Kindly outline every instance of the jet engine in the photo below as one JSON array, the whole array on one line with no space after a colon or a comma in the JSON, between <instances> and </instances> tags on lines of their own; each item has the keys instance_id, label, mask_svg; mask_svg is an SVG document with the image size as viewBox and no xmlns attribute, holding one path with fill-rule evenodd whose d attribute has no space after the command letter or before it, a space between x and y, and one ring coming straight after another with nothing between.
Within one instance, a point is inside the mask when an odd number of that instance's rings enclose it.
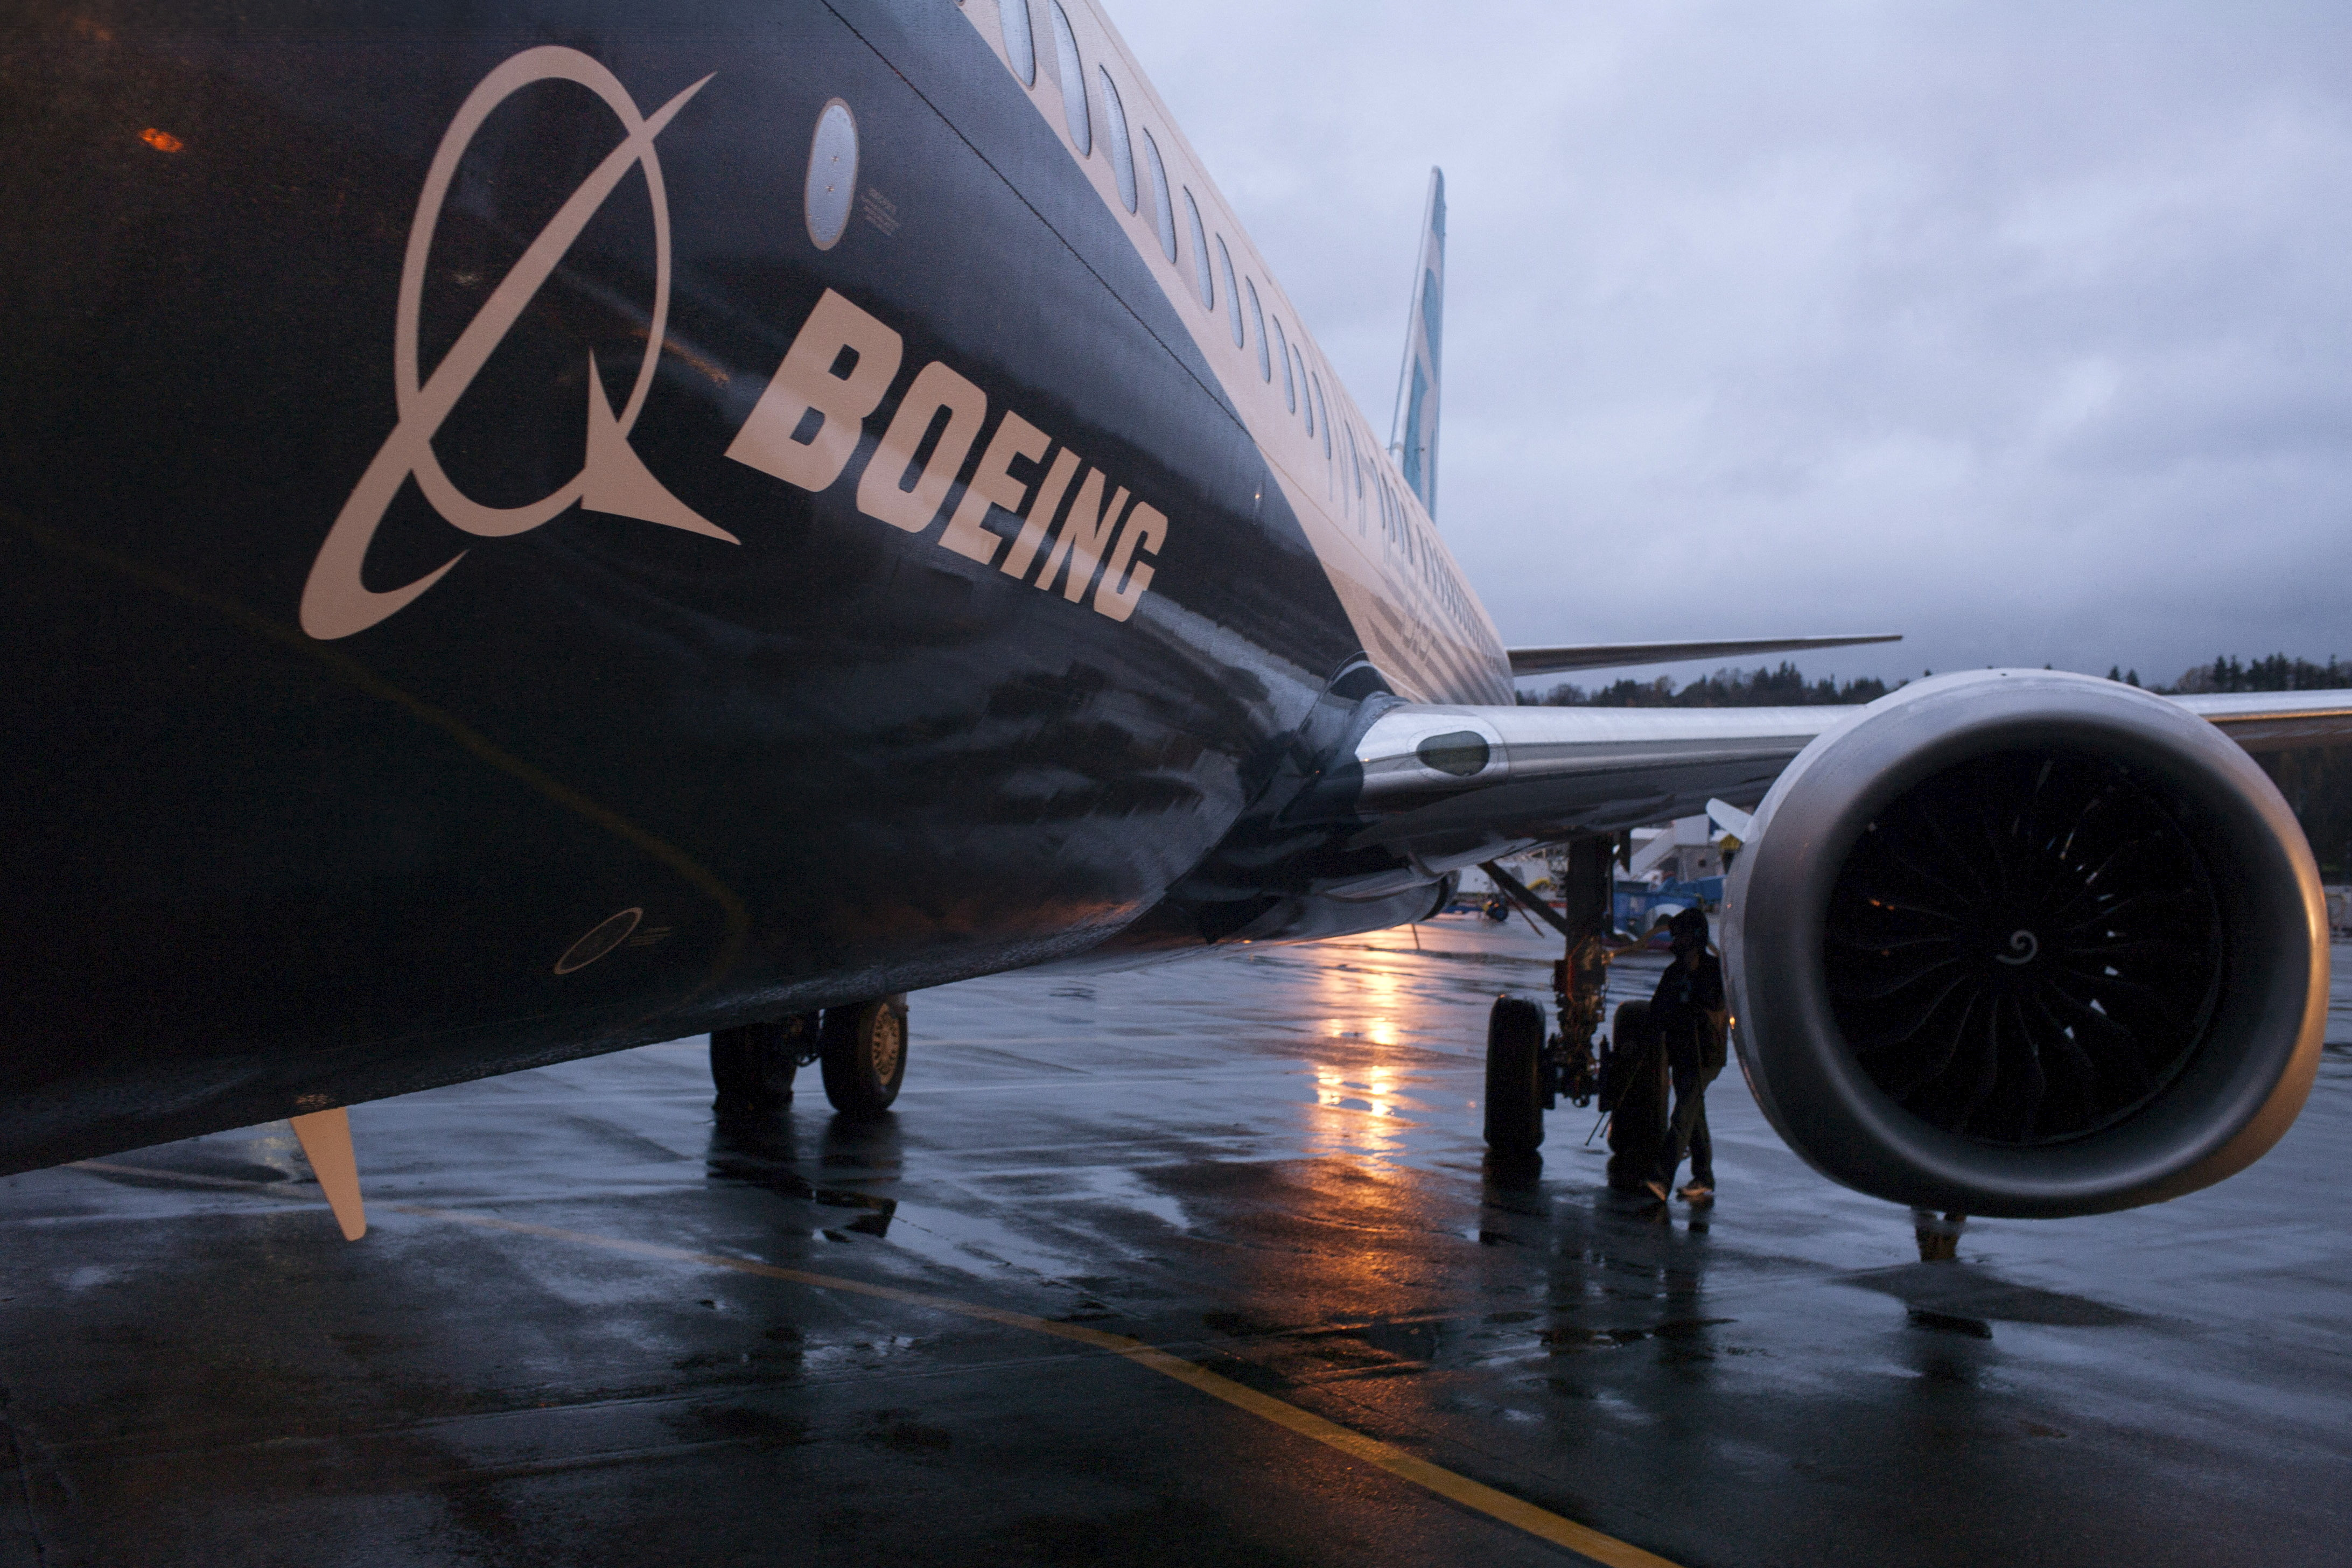
<instances>
[{"instance_id":1,"label":"jet engine","mask_svg":"<svg viewBox=\"0 0 2352 1568\"><path fill-rule=\"evenodd\" d=\"M2175 703L2110 681L2044 671L2000 670L1927 679L1885 697L1816 739L1775 782L1731 876L1722 931L1739 1059L1764 1112L1794 1150L1829 1177L1898 1203L1990 1216L2050 1217L2122 1209L2178 1196L2239 1172L2275 1143L2302 1107L2316 1071L2327 1008L2328 931L2316 868L2294 816L2267 776L2237 744Z\"/></svg>"}]
</instances>

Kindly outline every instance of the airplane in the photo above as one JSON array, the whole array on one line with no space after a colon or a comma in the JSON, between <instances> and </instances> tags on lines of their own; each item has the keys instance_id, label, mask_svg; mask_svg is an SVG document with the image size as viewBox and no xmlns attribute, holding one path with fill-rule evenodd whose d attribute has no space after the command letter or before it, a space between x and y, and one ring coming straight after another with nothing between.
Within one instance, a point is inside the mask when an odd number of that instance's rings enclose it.
<instances>
[{"instance_id":1,"label":"airplane","mask_svg":"<svg viewBox=\"0 0 2352 1568\"><path fill-rule=\"evenodd\" d=\"M0 531L5 563L5 1173L290 1116L352 1236L363 1229L345 1106L707 1031L722 1101L776 1103L812 1062L845 1115L887 1109L907 1071L908 993L1010 969L1151 962L1400 925L1442 908L1462 869L1537 845L1567 845L1558 1034L1499 1002L1489 1044L1488 1141L1522 1156L1596 1026L1610 851L1625 830L1707 807L1755 812L1721 928L1741 1066L1773 1125L1822 1173L1891 1201L1988 1215L2083 1215L2169 1198L2243 1168L2280 1137L2312 1084L2326 1011L2328 930L2311 851L2248 749L2352 737L2341 693L2172 700L2084 676L2000 669L1919 680L1861 710L1620 710L1516 706L1517 675L1868 641L1847 636L1508 649L1435 528L1444 237L1442 182L1433 183L1396 419L1381 441L1103 10L1086 0L687 0L624 22L576 0L425 1L331 17L133 0L100 10L37 4L10 50Z\"/></svg>"}]
</instances>

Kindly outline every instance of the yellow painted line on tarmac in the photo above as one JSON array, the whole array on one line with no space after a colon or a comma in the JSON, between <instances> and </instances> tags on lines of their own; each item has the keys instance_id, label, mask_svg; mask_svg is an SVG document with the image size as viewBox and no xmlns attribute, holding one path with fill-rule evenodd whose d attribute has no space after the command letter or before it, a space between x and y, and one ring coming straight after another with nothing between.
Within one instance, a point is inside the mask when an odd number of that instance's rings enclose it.
<instances>
[{"instance_id":1,"label":"yellow painted line on tarmac","mask_svg":"<svg viewBox=\"0 0 2352 1568\"><path fill-rule=\"evenodd\" d=\"M793 1269L760 1261L444 1209L394 1204L383 1206L404 1215L568 1242L652 1258L712 1268L828 1290L873 1298L1046 1334L1117 1354L1250 1414L1424 1489L1446 1500L1612 1568L1677 1568L1670 1561L1426 1461L1394 1445L1361 1434L1202 1368L1192 1362L1128 1336L899 1288Z\"/></svg>"},{"instance_id":2,"label":"yellow painted line on tarmac","mask_svg":"<svg viewBox=\"0 0 2352 1568\"><path fill-rule=\"evenodd\" d=\"M1369 1436L1229 1379L1144 1342L1091 1328L903 1289L780 1267L756 1260L415 1205L386 1204L383 1209L419 1217L572 1243L656 1259L713 1268L836 1292L864 1296L1037 1332L1113 1353L1471 1510L1612 1568L1678 1568L1672 1562L1421 1458L1394 1445ZM71 1163L80 1168L109 1173L320 1201L305 1189L287 1191L278 1184L88 1160Z\"/></svg>"}]
</instances>

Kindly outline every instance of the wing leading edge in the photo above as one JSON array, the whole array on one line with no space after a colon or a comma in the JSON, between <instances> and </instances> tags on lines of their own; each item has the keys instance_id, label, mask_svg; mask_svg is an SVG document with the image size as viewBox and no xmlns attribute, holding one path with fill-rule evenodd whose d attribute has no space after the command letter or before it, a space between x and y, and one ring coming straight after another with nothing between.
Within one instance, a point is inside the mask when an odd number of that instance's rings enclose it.
<instances>
[{"instance_id":1,"label":"wing leading edge","mask_svg":"<svg viewBox=\"0 0 2352 1568\"><path fill-rule=\"evenodd\" d=\"M1354 838L1354 847L1383 846L1437 873L1533 844L1618 830L1700 813L1713 798L1744 809L1759 805L1780 772L1814 739L1864 711L1859 707L1685 710L1399 704L1381 713L1355 746L1364 812L1376 819ZM2352 690L2173 698L2252 752L2352 742Z\"/></svg>"},{"instance_id":2,"label":"wing leading edge","mask_svg":"<svg viewBox=\"0 0 2352 1568\"><path fill-rule=\"evenodd\" d=\"M2352 689L2179 697L2169 699L2189 710L2210 721L2251 753L2295 748L2343 744L2352 741Z\"/></svg>"}]
</instances>

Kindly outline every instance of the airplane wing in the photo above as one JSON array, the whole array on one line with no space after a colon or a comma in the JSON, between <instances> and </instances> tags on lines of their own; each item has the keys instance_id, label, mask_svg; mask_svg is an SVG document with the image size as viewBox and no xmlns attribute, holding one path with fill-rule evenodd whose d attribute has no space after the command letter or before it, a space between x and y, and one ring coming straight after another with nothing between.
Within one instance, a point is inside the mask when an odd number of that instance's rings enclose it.
<instances>
[{"instance_id":1,"label":"airplane wing","mask_svg":"<svg viewBox=\"0 0 2352 1568\"><path fill-rule=\"evenodd\" d=\"M2352 690L2331 690L2189 696L2170 699L2189 711L2209 720L2251 753L2352 742Z\"/></svg>"},{"instance_id":2,"label":"airplane wing","mask_svg":"<svg viewBox=\"0 0 2352 1568\"><path fill-rule=\"evenodd\" d=\"M1697 814L1714 798L1745 809L1758 805L1784 767L1818 736L1864 710L1845 706L1706 710L1399 704L1384 710L1359 740L1353 755L1361 771L1361 805L1376 820L1358 834L1351 847L1385 847L1437 874L1530 845L1588 833L1604 833ZM2352 742L2352 690L2174 698L2252 752Z\"/></svg>"}]
</instances>

